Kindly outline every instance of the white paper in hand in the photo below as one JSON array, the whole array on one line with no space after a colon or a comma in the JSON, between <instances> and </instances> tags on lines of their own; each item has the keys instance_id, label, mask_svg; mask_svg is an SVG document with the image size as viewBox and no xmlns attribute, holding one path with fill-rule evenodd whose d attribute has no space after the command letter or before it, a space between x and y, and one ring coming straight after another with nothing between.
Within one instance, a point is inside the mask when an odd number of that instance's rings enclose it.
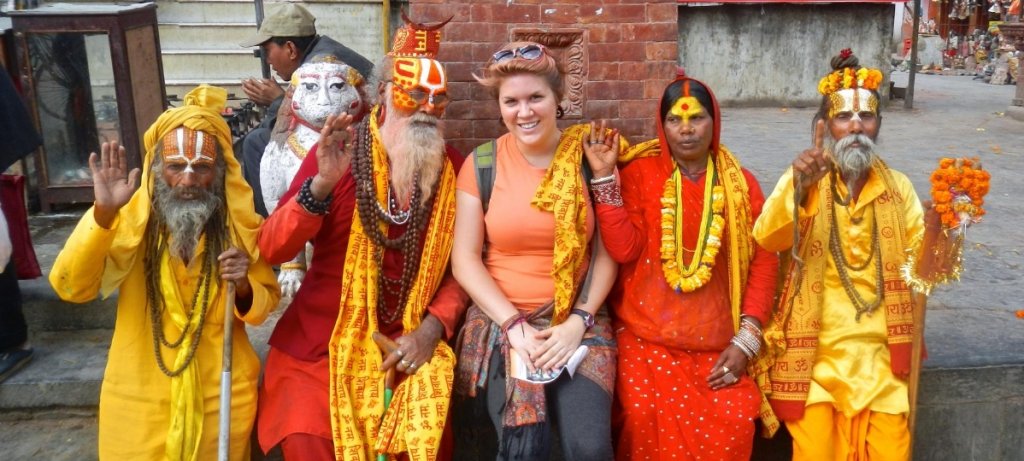
<instances>
[{"instance_id":1,"label":"white paper in hand","mask_svg":"<svg viewBox=\"0 0 1024 461\"><path fill-rule=\"evenodd\" d=\"M524 380L529 382L542 384L551 382L555 380L566 370L571 378L573 377L576 370L585 357L588 352L588 347L584 345L580 345L564 366L551 372L550 374L546 374L539 370L535 373L531 374L528 369L524 360L514 351L511 352L511 374L513 378Z\"/></svg>"}]
</instances>

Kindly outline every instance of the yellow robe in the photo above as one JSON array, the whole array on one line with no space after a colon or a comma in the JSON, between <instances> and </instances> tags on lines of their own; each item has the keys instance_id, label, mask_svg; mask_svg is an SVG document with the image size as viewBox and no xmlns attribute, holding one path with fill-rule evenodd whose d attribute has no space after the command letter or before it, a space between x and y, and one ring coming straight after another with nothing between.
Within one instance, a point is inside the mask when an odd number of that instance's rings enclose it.
<instances>
[{"instance_id":1,"label":"yellow robe","mask_svg":"<svg viewBox=\"0 0 1024 461\"><path fill-rule=\"evenodd\" d=\"M115 329L101 391L99 419L99 459L112 460L164 460L170 415L170 379L158 369L154 353L153 338L146 300L145 276L141 257L137 259L120 285ZM231 460L249 460L249 438L255 416L260 363L248 339L243 323L261 324L280 299L274 272L264 260L250 262L248 278L252 289L252 305L244 315L236 311L233 333L231 435ZM109 251L121 217L107 230L96 224L91 208L83 217L55 262L50 275L50 282L60 297L66 301L80 303L97 298ZM199 368L204 413L198 460L217 460L225 289L220 289L217 297L211 301L201 339L194 358ZM172 269L183 299L191 300L201 278L200 270L203 254L200 250L189 267L172 257ZM165 336L172 339L181 335L165 311L163 321ZM165 364L173 364L175 353L162 347Z\"/></svg>"},{"instance_id":2,"label":"yellow robe","mask_svg":"<svg viewBox=\"0 0 1024 461\"><path fill-rule=\"evenodd\" d=\"M826 302L822 309L819 339L806 406L828 402L847 417L852 417L864 409L889 414L907 413L909 408L906 383L893 375L890 365L890 355L887 345L886 315L880 311L856 321L856 310L843 287L828 248L826 244L819 252L812 249L810 255L828 258L824 279L823 298ZM835 214L846 258L853 264L862 264L870 253L874 202L884 191L884 183L872 169L858 199L847 208L837 204ZM793 233L792 207L793 203L792 169L783 175L764 207L762 213L753 230L754 238L769 251L787 252L792 245ZM905 197L903 213L905 218L907 242L917 241L924 232L923 209L911 183L903 173L891 170L897 192ZM868 300L873 299L876 284L873 262L867 270L849 272L857 291ZM800 211L800 220L815 217L819 209L817 188L811 187ZM843 197L848 194L844 184L838 187ZM816 237L825 242L829 241L826 235ZM860 220L859 224L852 224L855 219Z\"/></svg>"}]
</instances>

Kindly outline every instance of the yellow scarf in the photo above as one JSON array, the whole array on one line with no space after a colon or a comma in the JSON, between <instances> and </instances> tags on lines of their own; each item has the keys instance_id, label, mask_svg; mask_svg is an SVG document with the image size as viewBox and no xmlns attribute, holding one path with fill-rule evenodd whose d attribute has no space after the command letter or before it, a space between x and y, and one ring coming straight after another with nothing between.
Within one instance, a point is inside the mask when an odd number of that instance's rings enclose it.
<instances>
[{"instance_id":1,"label":"yellow scarf","mask_svg":"<svg viewBox=\"0 0 1024 461\"><path fill-rule=\"evenodd\" d=\"M429 363L422 364L416 373L407 377L396 389L389 408L384 408L384 372L379 370L383 357L369 335L378 329L377 320L379 262L375 256L378 249L364 230L367 223L361 222L358 210L354 210L351 231L343 273L340 311L330 342L330 402L333 437L337 460L370 460L375 452L394 454L405 452L415 461L435 459L446 419L452 387L455 359L452 349L443 341L439 342ZM428 226L419 269L404 308L403 331L409 333L418 327L446 271L453 240L455 209L455 172L451 163L445 160ZM375 113L370 115L371 153L378 201L384 202L389 188L388 160L381 144Z\"/></svg>"},{"instance_id":2,"label":"yellow scarf","mask_svg":"<svg viewBox=\"0 0 1024 461\"><path fill-rule=\"evenodd\" d=\"M204 410L202 390L198 361L193 358L180 375L171 378L171 415L166 448L167 459L192 461L197 459L200 439L203 431ZM160 256L160 267L161 295L164 301L164 306L177 331L186 333L183 341L178 348L171 369L178 370L188 357L193 341L193 334L202 322L200 306L190 306L195 313L190 319L182 300L180 289L170 262L170 251L165 249ZM211 284L207 297L201 293L195 298L201 302L205 298L208 303L214 303L219 293L219 284ZM195 259L200 261L202 254L197 254ZM202 240L196 248L203 248ZM195 289L199 290L203 288L200 283Z\"/></svg>"},{"instance_id":3,"label":"yellow scarf","mask_svg":"<svg viewBox=\"0 0 1024 461\"><path fill-rule=\"evenodd\" d=\"M553 213L555 220L555 239L551 274L554 280L555 291L552 324L558 324L567 319L575 301L575 297L582 266L586 260L585 255L587 246L586 231L586 218L587 208L584 195L587 188L581 176L582 147L583 137L589 134L589 125L579 124L569 127L564 131L551 163L531 202L532 206L539 210Z\"/></svg>"},{"instance_id":4,"label":"yellow scarf","mask_svg":"<svg viewBox=\"0 0 1024 461\"><path fill-rule=\"evenodd\" d=\"M259 258L257 237L262 218L254 211L252 190L243 178L240 165L233 154L230 130L220 113L225 104L227 93L223 88L201 85L187 93L183 106L166 110L150 127L144 135L145 156L141 170L141 186L126 205L119 211L119 224L105 264L101 284L101 294L105 299L118 288L133 266L141 260L142 253L139 249L152 208L153 178L151 172L155 149L165 134L181 126L215 135L225 161L225 191L227 215L226 221L233 244L247 253L253 262ZM125 146L130 153L133 147Z\"/></svg>"},{"instance_id":5,"label":"yellow scarf","mask_svg":"<svg viewBox=\"0 0 1024 461\"><path fill-rule=\"evenodd\" d=\"M778 305L764 330L765 348L755 364L755 376L762 391L769 396L775 412L785 421L798 420L803 413L812 375L818 340L819 326L824 301L821 291L815 291L812 286L823 283L829 255L809 256L809 248L828 248L832 208L831 178L827 176L818 182L819 206L817 217L799 222L800 240L799 256L806 262L802 274L796 273L797 265L784 260L783 267L789 267L778 299ZM893 372L899 377L909 372L911 335L913 323L910 291L902 277L899 269L906 257L906 225L901 209L906 198L892 192L896 190L891 173L883 161L876 159L871 171L883 181L887 192L872 203L878 228L891 230L881 233L880 248L884 286L883 304L878 308L884 311L889 332L888 341Z\"/></svg>"},{"instance_id":6,"label":"yellow scarf","mask_svg":"<svg viewBox=\"0 0 1024 461\"><path fill-rule=\"evenodd\" d=\"M753 217L749 196L749 188L739 162L723 144L719 144L719 148L713 160L717 174L725 192L726 212L726 235L728 242L726 249L728 260L730 303L734 330L738 332L744 295L749 275L750 264L754 256L755 244L752 237ZM633 146L619 156L618 162L623 165L635 159L662 155L660 139L656 138ZM780 425L764 393L761 393L761 401L760 416L766 428L772 428L772 433ZM665 152L666 161L671 163L671 168L676 168L670 154ZM752 377L756 368L752 363L747 367Z\"/></svg>"}]
</instances>

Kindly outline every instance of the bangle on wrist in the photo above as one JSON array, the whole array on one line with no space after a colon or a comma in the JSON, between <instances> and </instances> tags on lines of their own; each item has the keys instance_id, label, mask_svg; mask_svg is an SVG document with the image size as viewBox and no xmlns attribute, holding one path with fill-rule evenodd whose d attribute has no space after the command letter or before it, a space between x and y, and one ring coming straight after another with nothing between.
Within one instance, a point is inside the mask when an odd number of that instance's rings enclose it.
<instances>
[{"instance_id":1,"label":"bangle on wrist","mask_svg":"<svg viewBox=\"0 0 1024 461\"><path fill-rule=\"evenodd\" d=\"M614 183L616 178L614 173L610 174L610 175L598 178L594 178L590 180L590 185L594 186L611 183Z\"/></svg>"}]
</instances>

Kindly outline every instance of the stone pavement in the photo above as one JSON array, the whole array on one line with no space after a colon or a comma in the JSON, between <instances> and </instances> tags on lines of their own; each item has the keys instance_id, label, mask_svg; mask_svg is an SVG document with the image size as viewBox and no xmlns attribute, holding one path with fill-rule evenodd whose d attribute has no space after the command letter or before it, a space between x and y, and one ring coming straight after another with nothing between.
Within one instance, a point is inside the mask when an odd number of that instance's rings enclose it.
<instances>
[{"instance_id":1,"label":"stone pavement","mask_svg":"<svg viewBox=\"0 0 1024 461\"><path fill-rule=\"evenodd\" d=\"M914 110L904 110L899 100L883 110L881 150L888 163L909 176L920 195L928 194L928 175L942 156L978 156L993 174L985 222L969 230L964 274L960 283L939 289L930 299L926 335L930 355L922 378L921 416L915 460L1024 460L1024 365L1024 319L1015 318L1014 312L1024 308L1024 292L1021 288L1024 216L1024 182L1012 178L1013 171L1024 172L1024 123L1003 115L1013 95L1013 87L987 85L967 77L918 75ZM95 408L112 325L112 302L97 301L81 307L56 303L46 280L22 281L33 343L38 351L33 363L0 386L0 460L88 460L96 458ZM723 141L759 179L766 194L795 155L810 144L812 108L723 108ZM30 220L42 265L48 269L79 214L36 216ZM263 350L271 324L251 330L253 343ZM907 73L892 75L897 86L905 86Z\"/></svg>"}]
</instances>

